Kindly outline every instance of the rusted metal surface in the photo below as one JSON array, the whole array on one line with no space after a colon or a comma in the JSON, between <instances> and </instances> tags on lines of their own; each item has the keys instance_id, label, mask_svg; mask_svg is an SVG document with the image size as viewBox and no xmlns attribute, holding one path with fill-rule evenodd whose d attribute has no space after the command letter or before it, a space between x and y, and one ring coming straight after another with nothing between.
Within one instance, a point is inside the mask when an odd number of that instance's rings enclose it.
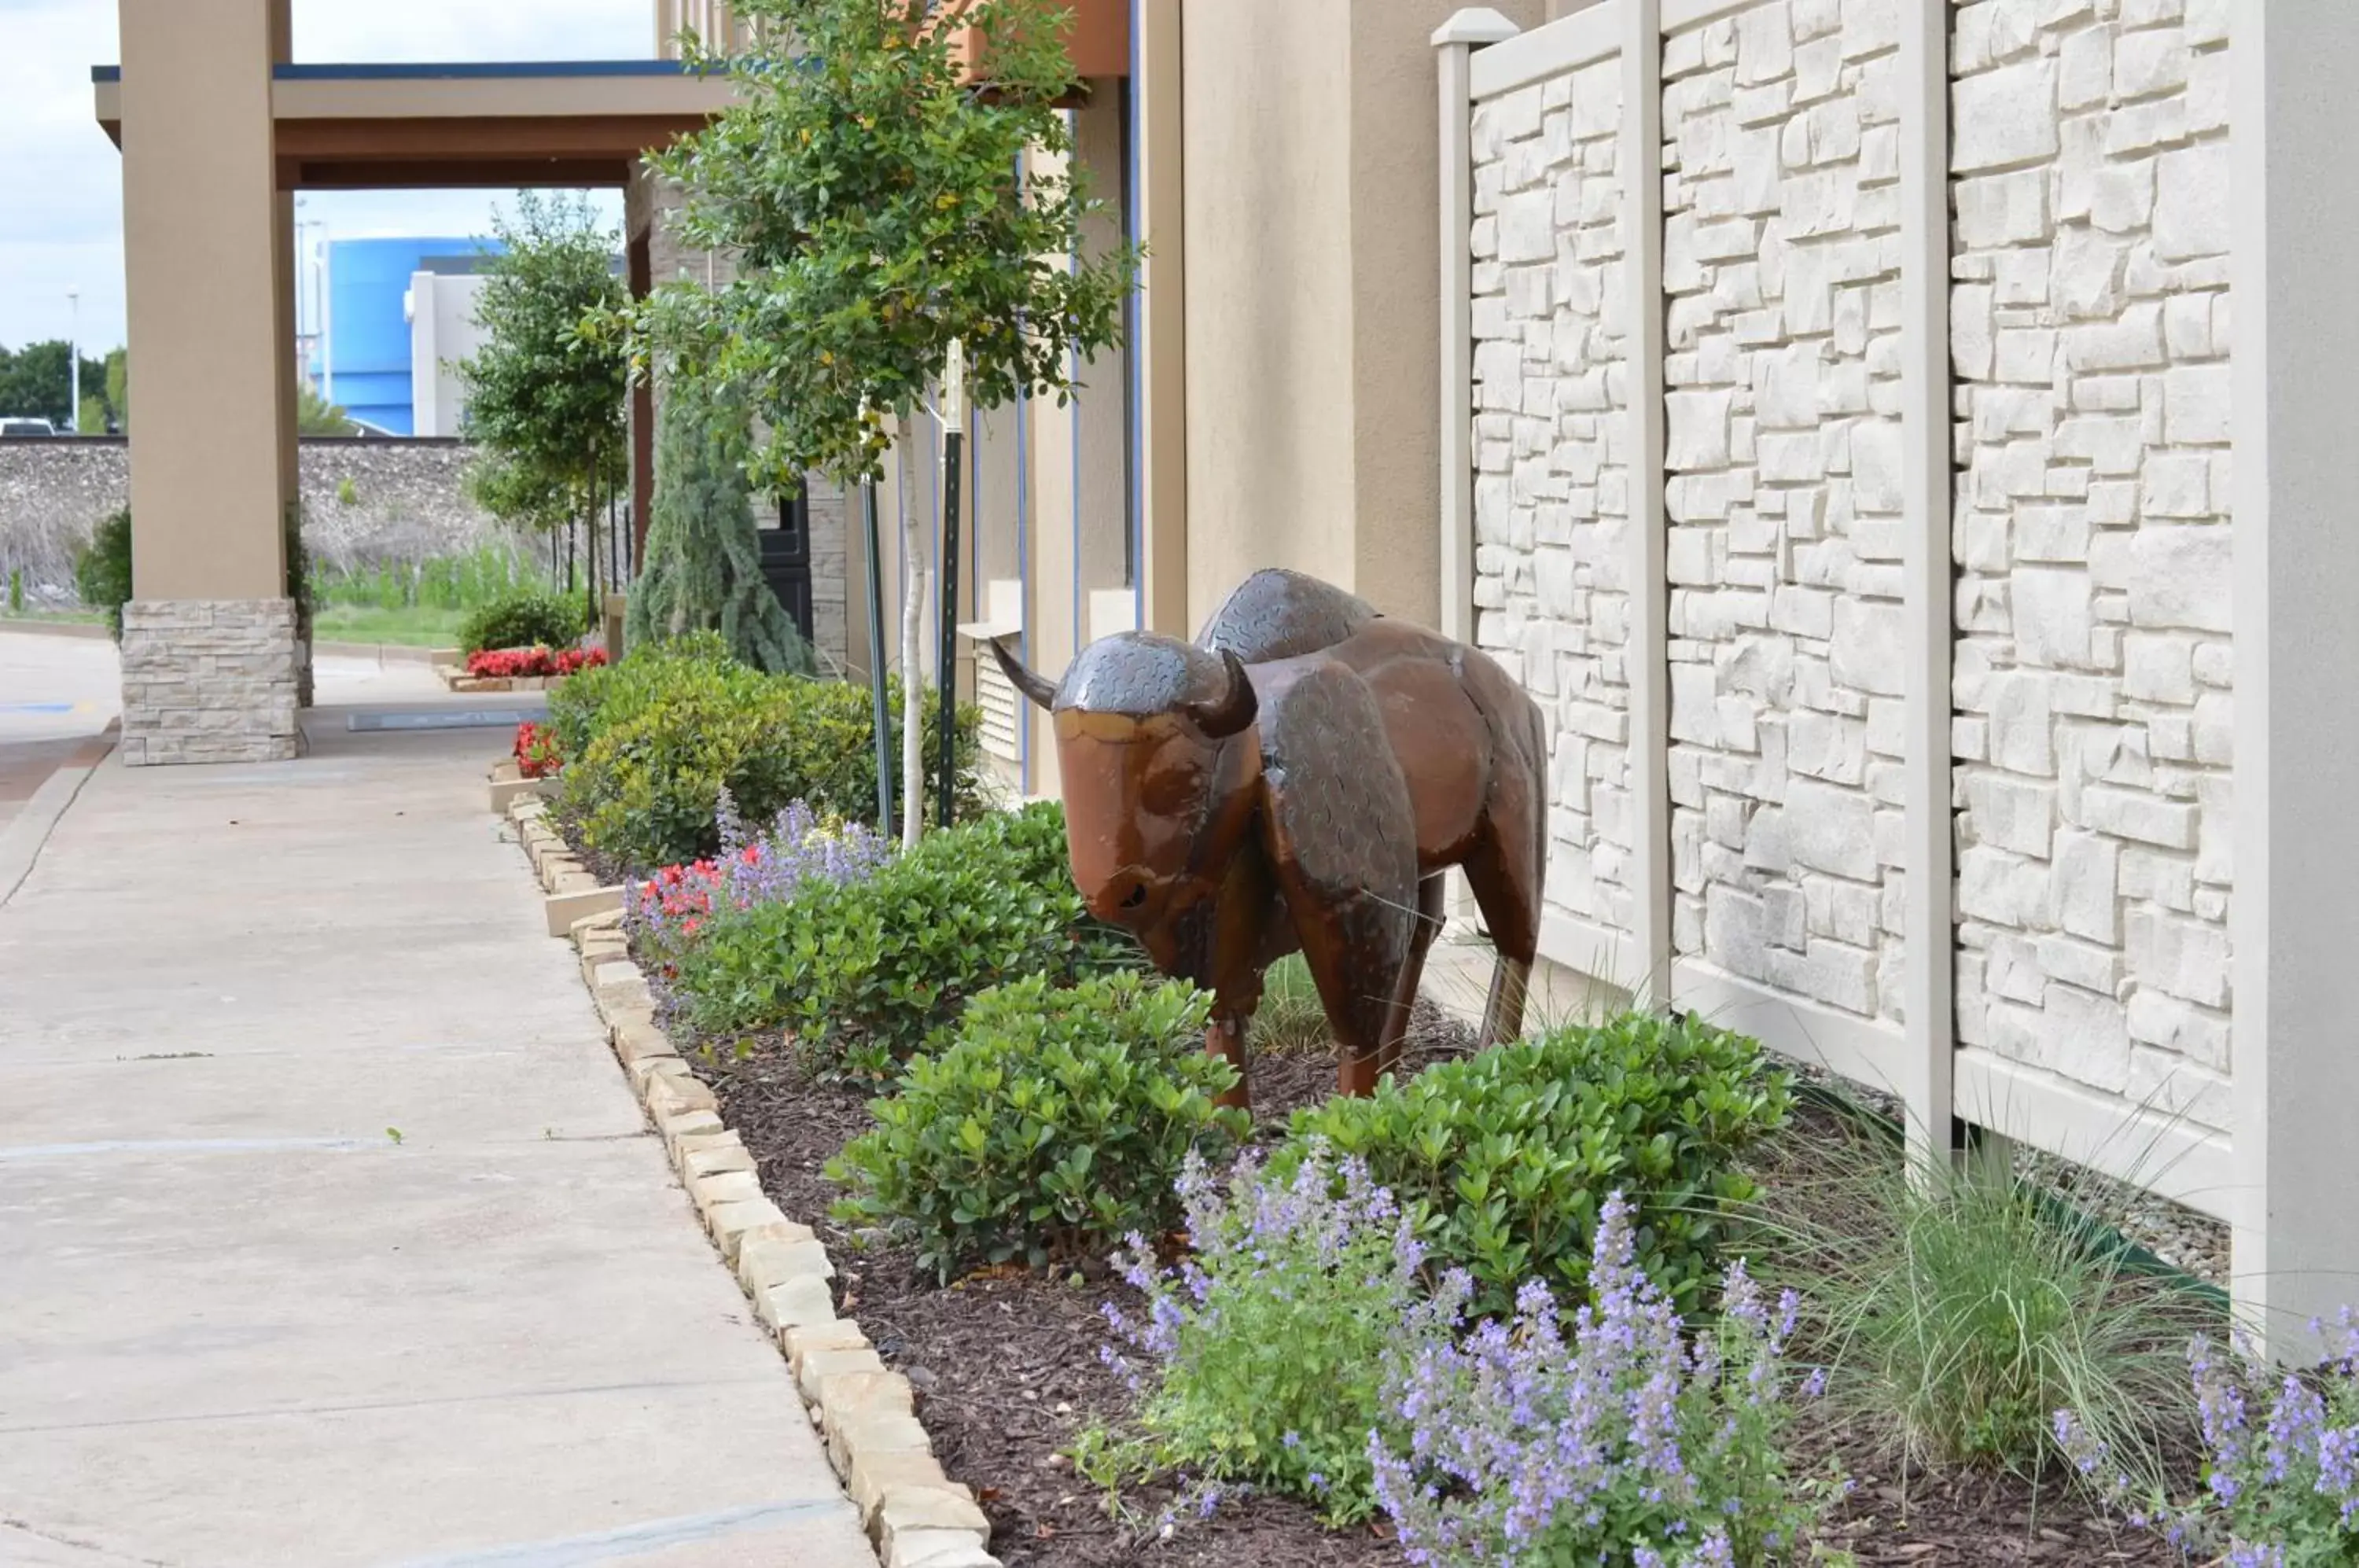
<instances>
[{"instance_id":1,"label":"rusted metal surface","mask_svg":"<svg viewBox=\"0 0 2359 1568\"><path fill-rule=\"evenodd\" d=\"M1463 869L1499 953L1484 1033L1492 1041L1520 1032L1525 983L1537 948L1546 832L1546 735L1538 709L1498 665L1477 650L1379 614L1359 598L1299 573L1266 570L1245 581L1190 644L1151 633L1127 632L1091 644L1057 683L1032 674L996 643L993 650L1016 687L1053 714L1075 883L1095 916L1133 931L1161 970L1208 988L1215 998L1207 1047L1242 1064L1266 966L1290 952L1302 952L1342 1051L1341 1088L1365 1094L1397 1058L1428 950L1440 922L1444 870Z\"/></svg>"}]
</instances>

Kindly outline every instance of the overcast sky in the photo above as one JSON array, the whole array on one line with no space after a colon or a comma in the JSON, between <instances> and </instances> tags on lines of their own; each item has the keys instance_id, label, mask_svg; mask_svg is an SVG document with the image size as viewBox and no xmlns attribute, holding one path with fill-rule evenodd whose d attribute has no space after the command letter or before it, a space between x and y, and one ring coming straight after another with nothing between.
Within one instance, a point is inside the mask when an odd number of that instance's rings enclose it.
<instances>
[{"instance_id":1,"label":"overcast sky","mask_svg":"<svg viewBox=\"0 0 2359 1568\"><path fill-rule=\"evenodd\" d=\"M80 341L93 354L123 342L124 330L119 155L93 118L90 67L117 60L115 0L0 0L0 348L69 335L68 289L80 289ZM299 62L645 58L654 51L652 0L294 0L294 57ZM316 192L305 198L304 218L323 221L327 236L481 234L507 193L478 191L355 192ZM619 222L619 195L603 198L610 222Z\"/></svg>"}]
</instances>

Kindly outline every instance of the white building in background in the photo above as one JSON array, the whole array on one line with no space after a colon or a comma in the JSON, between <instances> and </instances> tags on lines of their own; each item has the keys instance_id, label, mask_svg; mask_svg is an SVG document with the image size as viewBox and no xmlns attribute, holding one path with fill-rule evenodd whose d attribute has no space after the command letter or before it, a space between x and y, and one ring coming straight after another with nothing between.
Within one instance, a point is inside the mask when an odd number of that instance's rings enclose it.
<instances>
[{"instance_id":1,"label":"white building in background","mask_svg":"<svg viewBox=\"0 0 2359 1568\"><path fill-rule=\"evenodd\" d=\"M426 257L424 268L413 273L404 299L411 336L410 373L415 437L457 437L461 432L465 405L463 386L456 366L478 351L484 335L477 316L477 300L484 278L472 267L479 257Z\"/></svg>"}]
</instances>

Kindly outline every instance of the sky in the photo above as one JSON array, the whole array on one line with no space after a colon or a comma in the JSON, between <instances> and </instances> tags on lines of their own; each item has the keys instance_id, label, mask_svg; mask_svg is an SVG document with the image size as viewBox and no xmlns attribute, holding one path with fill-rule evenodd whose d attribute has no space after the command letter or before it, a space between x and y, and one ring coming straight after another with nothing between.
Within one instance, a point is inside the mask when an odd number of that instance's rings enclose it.
<instances>
[{"instance_id":1,"label":"sky","mask_svg":"<svg viewBox=\"0 0 2359 1568\"><path fill-rule=\"evenodd\" d=\"M93 117L90 67L117 60L115 0L0 0L0 348L65 336L75 329L85 352L95 356L125 341L119 154ZM295 0L293 57L301 62L644 58L655 52L652 0ZM303 198L302 218L323 224L310 237L482 234L513 192L469 191L313 192ZM610 225L620 223L619 193L601 193L600 209ZM66 296L79 289L78 313Z\"/></svg>"}]
</instances>

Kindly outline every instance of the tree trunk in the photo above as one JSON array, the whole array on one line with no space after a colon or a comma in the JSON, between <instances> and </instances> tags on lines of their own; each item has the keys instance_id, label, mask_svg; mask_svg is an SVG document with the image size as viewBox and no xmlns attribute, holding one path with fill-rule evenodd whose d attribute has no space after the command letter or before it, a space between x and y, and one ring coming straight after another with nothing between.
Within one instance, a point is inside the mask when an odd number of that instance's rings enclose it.
<instances>
[{"instance_id":1,"label":"tree trunk","mask_svg":"<svg viewBox=\"0 0 2359 1568\"><path fill-rule=\"evenodd\" d=\"M910 467L907 451L911 421L900 420L901 441L896 443L899 475L898 497L904 524L902 543L904 595L902 650L903 697L902 789L903 844L915 845L921 835L924 795L922 745L923 690L921 659L925 603L922 575L926 559L924 518L910 503Z\"/></svg>"}]
</instances>

